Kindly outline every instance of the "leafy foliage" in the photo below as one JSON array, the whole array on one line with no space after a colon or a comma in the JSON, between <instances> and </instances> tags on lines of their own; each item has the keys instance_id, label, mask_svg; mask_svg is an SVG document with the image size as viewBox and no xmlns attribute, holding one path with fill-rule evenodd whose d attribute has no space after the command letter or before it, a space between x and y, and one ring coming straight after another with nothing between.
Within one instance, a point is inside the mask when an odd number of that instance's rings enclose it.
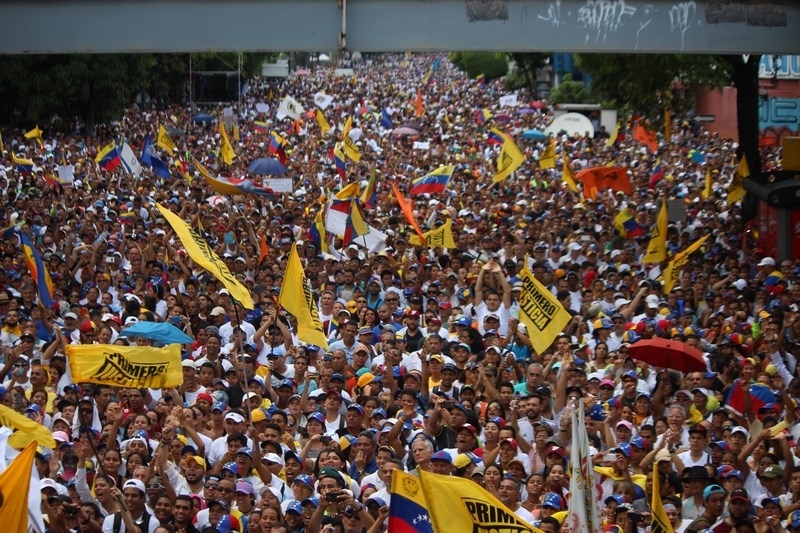
<instances>
[{"instance_id":1,"label":"leafy foliage","mask_svg":"<svg viewBox=\"0 0 800 533\"><path fill-rule=\"evenodd\" d=\"M509 53L508 58L513 64L513 68L506 78L506 87L510 90L525 88L533 95L535 91L535 87L537 71L545 66L549 61L550 54L532 53Z\"/></svg>"},{"instance_id":2,"label":"leafy foliage","mask_svg":"<svg viewBox=\"0 0 800 533\"><path fill-rule=\"evenodd\" d=\"M508 63L505 54L501 53L485 52L453 52L450 57L452 62L460 69L466 72L470 78L474 78L481 74L485 76L486 80L496 79L505 76L508 72Z\"/></svg>"},{"instance_id":3,"label":"leafy foliage","mask_svg":"<svg viewBox=\"0 0 800 533\"><path fill-rule=\"evenodd\" d=\"M671 54L576 54L576 64L584 71L591 75L593 92L612 103L622 112L636 113L647 118L656 127L662 126L664 109L668 108L679 116L693 107L693 90L700 86L719 87L730 82L730 68L728 63L716 56L706 56Z\"/></svg>"},{"instance_id":4,"label":"leafy foliage","mask_svg":"<svg viewBox=\"0 0 800 533\"><path fill-rule=\"evenodd\" d=\"M573 80L571 74L565 74L559 86L551 90L548 100L554 104L566 103L581 104L594 104L599 103L598 99L583 82Z\"/></svg>"}]
</instances>

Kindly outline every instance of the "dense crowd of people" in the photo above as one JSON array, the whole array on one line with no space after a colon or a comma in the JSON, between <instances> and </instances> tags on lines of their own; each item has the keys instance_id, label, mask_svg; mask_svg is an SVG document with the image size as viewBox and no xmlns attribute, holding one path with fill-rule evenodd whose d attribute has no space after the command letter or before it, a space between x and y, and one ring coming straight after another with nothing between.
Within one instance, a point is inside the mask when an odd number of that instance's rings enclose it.
<instances>
[{"instance_id":1,"label":"dense crowd of people","mask_svg":"<svg viewBox=\"0 0 800 533\"><path fill-rule=\"evenodd\" d=\"M568 529L571 413L583 400L605 531L643 533L650 527L652 478L658 474L664 508L675 532L798 533L800 523L800 428L795 418L800 389L796 369L800 346L800 263L760 248L756 228L742 221L739 203L728 205L726 194L736 166L735 143L680 119L655 152L625 135L556 136L557 167L543 170L537 164L548 142L523 139L522 131L545 128L554 118L547 102L532 102L520 92L518 107L499 107L503 83L471 80L442 57L385 54L354 65L352 76L321 67L281 80L251 80L240 104L231 105L238 129L233 165L220 164L220 134L215 122L197 122L191 109L178 105L159 110L131 106L118 123L99 126L96 134L54 135L45 126L41 145L17 132L4 131L0 190L5 206L0 223L30 237L51 273L56 306L43 307L16 236L5 234L0 272L0 402L52 430L57 448L38 450L36 464L49 532L251 532L385 531L393 469L466 477L486 488L521 518L547 533ZM141 389L72 382L65 347L70 344L152 345L151 341L119 334L139 321L169 322L194 339L182 349L183 384L173 389ZM310 229L325 201L349 183L365 184L377 172L377 201L363 212L367 223L388 235L381 247L370 250L329 233L316 241ZM210 188L194 161L225 177L263 179L246 172L251 160L273 156L263 125L283 136L294 191L272 196L224 196ZM537 354L519 315L520 271L527 266L573 316L549 349ZM329 349L299 341L296 321L278 303L289 252L297 246L318 308ZM255 309L244 309L213 276L196 267L157 208L157 201L197 228L255 300ZM408 193L411 181L443 165L456 166L445 193L410 196L417 221L424 231L452 220L455 249L416 247L389 183ZM178 150L156 149L173 171L168 180L146 167L140 176L99 167L94 158L111 139L141 150L146 135L156 138L159 125L167 126ZM671 257L708 233L711 238L683 267L676 287L666 292L657 267L641 262L664 198L681 202L666 236ZM627 355L632 344L653 337L669 338L703 350L707 372L684 372L650 366ZM606 189L593 199L571 190L562 178L565 158L573 170L608 165L627 167L634 192L629 197ZM498 146L486 142L492 125L514 138L527 160L511 178L493 186ZM347 119L353 116L361 162L348 161L344 179L337 172L330 153ZM313 112L299 121L276 119L276 110L286 94ZM318 91L334 97L324 112L334 131L323 136L313 116ZM625 238L613 221L626 208L642 232ZM47 178L62 164L73 165L75 181L67 187ZM779 168L780 151L765 148L764 167ZM748 391L757 386L772 400L754 404ZM745 393L742 410L730 409L735 390ZM30 170L12 163L12 156L34 161ZM707 171L714 178L710 196L704 193ZM475 119L486 108L495 118L486 122ZM417 134L392 133L408 124Z\"/></svg>"}]
</instances>

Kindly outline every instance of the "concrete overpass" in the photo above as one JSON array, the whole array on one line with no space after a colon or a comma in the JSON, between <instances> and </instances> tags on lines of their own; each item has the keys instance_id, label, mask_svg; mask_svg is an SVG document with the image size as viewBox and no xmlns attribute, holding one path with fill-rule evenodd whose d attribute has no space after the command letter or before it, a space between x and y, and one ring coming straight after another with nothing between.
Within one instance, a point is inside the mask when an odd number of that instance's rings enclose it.
<instances>
[{"instance_id":1,"label":"concrete overpass","mask_svg":"<svg viewBox=\"0 0 800 533\"><path fill-rule=\"evenodd\" d=\"M0 54L51 53L247 51L264 50L289 51L321 51L343 49L366 51L443 51L466 50L609 52L650 52L799 54L800 50L800 2L791 0L322 0L12 0L0 2Z\"/></svg>"}]
</instances>

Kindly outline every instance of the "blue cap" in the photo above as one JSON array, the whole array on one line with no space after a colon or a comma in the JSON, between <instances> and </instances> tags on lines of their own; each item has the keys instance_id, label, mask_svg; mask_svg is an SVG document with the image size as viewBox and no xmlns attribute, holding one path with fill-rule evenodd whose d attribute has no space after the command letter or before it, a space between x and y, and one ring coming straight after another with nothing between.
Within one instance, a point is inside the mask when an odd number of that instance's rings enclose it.
<instances>
[{"instance_id":1,"label":"blue cap","mask_svg":"<svg viewBox=\"0 0 800 533\"><path fill-rule=\"evenodd\" d=\"M448 452L444 451L438 451L433 454L430 460L433 461L444 461L452 465L453 460L451 456Z\"/></svg>"},{"instance_id":2,"label":"blue cap","mask_svg":"<svg viewBox=\"0 0 800 533\"><path fill-rule=\"evenodd\" d=\"M237 449L236 455L243 454L241 455L246 455L252 458L253 453L251 448L247 447L243 447L238 450Z\"/></svg>"},{"instance_id":3,"label":"blue cap","mask_svg":"<svg viewBox=\"0 0 800 533\"><path fill-rule=\"evenodd\" d=\"M309 353L314 352L318 352L320 348L319 346L312 344L310 344L306 346L306 348Z\"/></svg>"},{"instance_id":4,"label":"blue cap","mask_svg":"<svg viewBox=\"0 0 800 533\"><path fill-rule=\"evenodd\" d=\"M473 324L472 323L471 319L465 316L464 316L456 320L455 324L458 326L464 326L469 327Z\"/></svg>"},{"instance_id":5,"label":"blue cap","mask_svg":"<svg viewBox=\"0 0 800 533\"><path fill-rule=\"evenodd\" d=\"M295 514L301 515L302 513L302 503L296 500L292 500L288 505L286 509L285 514L292 512L297 513Z\"/></svg>"},{"instance_id":6,"label":"blue cap","mask_svg":"<svg viewBox=\"0 0 800 533\"><path fill-rule=\"evenodd\" d=\"M322 424L325 424L325 417L323 413L316 411L306 416L308 421L309 420L315 420Z\"/></svg>"},{"instance_id":7,"label":"blue cap","mask_svg":"<svg viewBox=\"0 0 800 533\"><path fill-rule=\"evenodd\" d=\"M710 371L704 374L704 378L707 379L713 379L717 377L719 373Z\"/></svg>"},{"instance_id":8,"label":"blue cap","mask_svg":"<svg viewBox=\"0 0 800 533\"><path fill-rule=\"evenodd\" d=\"M605 421L607 416L604 409L600 403L592 405L592 406L589 410L589 418L594 421Z\"/></svg>"},{"instance_id":9,"label":"blue cap","mask_svg":"<svg viewBox=\"0 0 800 533\"><path fill-rule=\"evenodd\" d=\"M346 380L344 376L340 373L335 373L330 377L330 381L337 380L337 379L343 382L346 382Z\"/></svg>"},{"instance_id":10,"label":"blue cap","mask_svg":"<svg viewBox=\"0 0 800 533\"><path fill-rule=\"evenodd\" d=\"M791 513L788 519L789 522L791 527L795 528L796 527L800 527L800 510L796 510Z\"/></svg>"},{"instance_id":11,"label":"blue cap","mask_svg":"<svg viewBox=\"0 0 800 533\"><path fill-rule=\"evenodd\" d=\"M388 417L386 411L382 408L377 408L372 411L372 417L378 416L382 416L384 418Z\"/></svg>"},{"instance_id":12,"label":"blue cap","mask_svg":"<svg viewBox=\"0 0 800 533\"><path fill-rule=\"evenodd\" d=\"M741 471L737 469L732 469L720 475L723 479L731 477L735 477L741 480L743 480L743 475Z\"/></svg>"},{"instance_id":13,"label":"blue cap","mask_svg":"<svg viewBox=\"0 0 800 533\"><path fill-rule=\"evenodd\" d=\"M630 445L642 450L645 448L645 442L643 438L639 436L635 436L630 439L629 442Z\"/></svg>"},{"instance_id":14,"label":"blue cap","mask_svg":"<svg viewBox=\"0 0 800 533\"><path fill-rule=\"evenodd\" d=\"M302 483L313 490L314 486L314 482L312 477L307 474L298 474L294 479L291 484L298 483Z\"/></svg>"},{"instance_id":15,"label":"blue cap","mask_svg":"<svg viewBox=\"0 0 800 533\"><path fill-rule=\"evenodd\" d=\"M295 459L298 463L303 464L303 460L300 457L295 451L291 450L286 450L284 453L284 461L288 461L290 459Z\"/></svg>"},{"instance_id":16,"label":"blue cap","mask_svg":"<svg viewBox=\"0 0 800 533\"><path fill-rule=\"evenodd\" d=\"M620 494L614 494L607 497L604 502L606 505L612 502L612 501L618 503L616 504L621 505L626 502L625 501L624 496Z\"/></svg>"},{"instance_id":17,"label":"blue cap","mask_svg":"<svg viewBox=\"0 0 800 533\"><path fill-rule=\"evenodd\" d=\"M239 474L239 469L237 463L233 462L229 462L223 466L222 470L227 470L234 474L238 476Z\"/></svg>"},{"instance_id":18,"label":"blue cap","mask_svg":"<svg viewBox=\"0 0 800 533\"><path fill-rule=\"evenodd\" d=\"M632 450L630 444L626 442L618 443L618 446L610 450L611 453L622 453L625 457L630 458L632 454Z\"/></svg>"},{"instance_id":19,"label":"blue cap","mask_svg":"<svg viewBox=\"0 0 800 533\"><path fill-rule=\"evenodd\" d=\"M222 412L226 411L225 410L225 405L221 402L214 402L212 406L211 412L218 410Z\"/></svg>"},{"instance_id":20,"label":"blue cap","mask_svg":"<svg viewBox=\"0 0 800 533\"><path fill-rule=\"evenodd\" d=\"M563 509L563 499L558 493L548 492L543 498L541 506L544 507L550 507L554 509L559 511Z\"/></svg>"},{"instance_id":21,"label":"blue cap","mask_svg":"<svg viewBox=\"0 0 800 533\"><path fill-rule=\"evenodd\" d=\"M362 415L364 414L364 410L362 406L360 404L356 403L352 403L347 407L347 411L352 409L357 411Z\"/></svg>"},{"instance_id":22,"label":"blue cap","mask_svg":"<svg viewBox=\"0 0 800 533\"><path fill-rule=\"evenodd\" d=\"M638 375L636 371L632 370L627 370L629 371L624 372L621 377L624 378L628 377L629 378L636 380L638 380Z\"/></svg>"},{"instance_id":23,"label":"blue cap","mask_svg":"<svg viewBox=\"0 0 800 533\"><path fill-rule=\"evenodd\" d=\"M41 409L39 405L37 404L31 404L27 407L26 412L32 412L41 413Z\"/></svg>"},{"instance_id":24,"label":"blue cap","mask_svg":"<svg viewBox=\"0 0 800 533\"><path fill-rule=\"evenodd\" d=\"M292 380L288 379L284 379L279 382L278 388L287 387L294 389L294 384Z\"/></svg>"},{"instance_id":25,"label":"blue cap","mask_svg":"<svg viewBox=\"0 0 800 533\"><path fill-rule=\"evenodd\" d=\"M369 506L371 502L372 503L376 504L379 508L384 507L388 504L382 498L375 496L371 496L366 500L365 505Z\"/></svg>"},{"instance_id":26,"label":"blue cap","mask_svg":"<svg viewBox=\"0 0 800 533\"><path fill-rule=\"evenodd\" d=\"M316 495L306 499L301 502L304 507L306 504L310 504L314 506L315 508L319 506L319 499Z\"/></svg>"},{"instance_id":27,"label":"blue cap","mask_svg":"<svg viewBox=\"0 0 800 533\"><path fill-rule=\"evenodd\" d=\"M721 494L725 495L726 491L720 486L716 484L713 484L706 487L703 492L703 498L704 500L708 499L711 495L716 494Z\"/></svg>"}]
</instances>

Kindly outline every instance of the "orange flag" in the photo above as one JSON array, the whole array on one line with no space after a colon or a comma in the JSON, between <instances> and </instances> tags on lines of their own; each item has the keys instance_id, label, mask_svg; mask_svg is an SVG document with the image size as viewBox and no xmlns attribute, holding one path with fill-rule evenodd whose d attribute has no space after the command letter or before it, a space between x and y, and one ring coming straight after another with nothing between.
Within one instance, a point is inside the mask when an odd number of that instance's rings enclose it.
<instances>
[{"instance_id":1,"label":"orange flag","mask_svg":"<svg viewBox=\"0 0 800 533\"><path fill-rule=\"evenodd\" d=\"M423 242L427 239L416 221L412 210L411 201L408 199L404 198L394 183L390 183L399 205L407 221L414 229Z\"/></svg>"},{"instance_id":2,"label":"orange flag","mask_svg":"<svg viewBox=\"0 0 800 533\"><path fill-rule=\"evenodd\" d=\"M632 187L625 167L594 167L583 170L574 177L584 184L584 195L588 198L595 199L599 191L606 189L623 192L629 195L632 195Z\"/></svg>"},{"instance_id":3,"label":"orange flag","mask_svg":"<svg viewBox=\"0 0 800 533\"><path fill-rule=\"evenodd\" d=\"M656 152L658 147L658 143L656 133L648 129L640 123L638 123L635 129L633 136L635 140L644 144L648 146L652 152Z\"/></svg>"},{"instance_id":4,"label":"orange flag","mask_svg":"<svg viewBox=\"0 0 800 533\"><path fill-rule=\"evenodd\" d=\"M266 235L262 233L260 238L259 255L259 264L261 264L266 257L267 257L269 253L269 249L267 244Z\"/></svg>"},{"instance_id":5,"label":"orange flag","mask_svg":"<svg viewBox=\"0 0 800 533\"><path fill-rule=\"evenodd\" d=\"M415 104L415 114L417 117L421 117L424 115L424 111L422 99L422 91L418 89Z\"/></svg>"}]
</instances>

